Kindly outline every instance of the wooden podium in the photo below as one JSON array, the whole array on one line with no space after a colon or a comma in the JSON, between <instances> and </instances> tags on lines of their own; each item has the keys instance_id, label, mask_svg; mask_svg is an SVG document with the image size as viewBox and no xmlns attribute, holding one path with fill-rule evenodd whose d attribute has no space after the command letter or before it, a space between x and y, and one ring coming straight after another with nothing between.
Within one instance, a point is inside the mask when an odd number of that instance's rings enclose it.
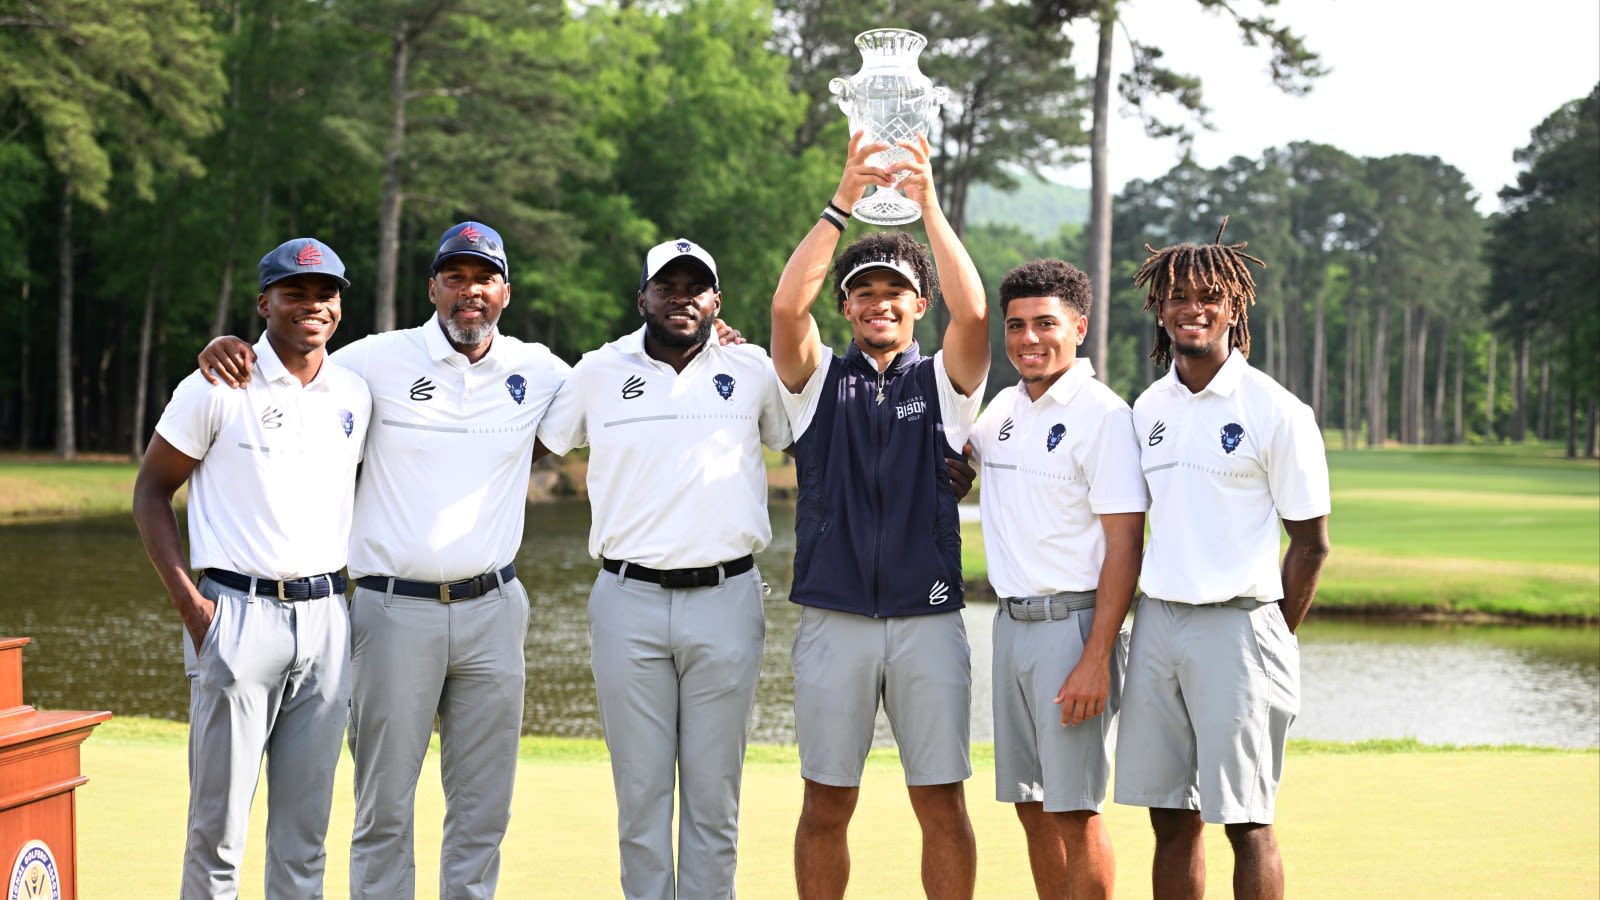
<instances>
[{"instance_id":1,"label":"wooden podium","mask_svg":"<svg viewBox=\"0 0 1600 900\"><path fill-rule=\"evenodd\" d=\"M111 717L111 712L54 711L40 712L23 703L22 678L23 648L31 639L0 637L0 874L6 879L0 886L0 897L76 900L77 895L76 858L75 788L89 780L81 774L79 748L95 726Z\"/></svg>"}]
</instances>

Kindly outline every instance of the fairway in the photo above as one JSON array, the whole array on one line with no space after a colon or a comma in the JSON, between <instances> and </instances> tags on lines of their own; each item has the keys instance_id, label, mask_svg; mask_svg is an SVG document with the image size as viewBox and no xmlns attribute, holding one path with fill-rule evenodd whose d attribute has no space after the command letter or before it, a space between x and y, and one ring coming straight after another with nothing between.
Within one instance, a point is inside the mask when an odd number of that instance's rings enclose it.
<instances>
[{"instance_id":1,"label":"fairway","mask_svg":"<svg viewBox=\"0 0 1600 900\"><path fill-rule=\"evenodd\" d=\"M1600 890L1600 755L1593 751L1441 750L1392 743L1361 751L1292 742L1277 820L1291 896L1313 898L1594 898ZM102 726L83 747L84 770L91 782L78 791L81 887L83 897L158 898L175 896L182 851L186 791L184 725L118 718ZM504 845L500 896L508 898L607 898L618 896L613 794L602 743L525 737L510 831ZM745 772L738 891L751 900L792 897L791 841L802 789L794 747L753 746ZM918 895L918 834L893 752L874 751L851 834L854 864L850 898L895 900ZM1011 807L994 801L992 756L987 746L978 746L967 797L979 843L978 897L1006 900L1033 896L1025 848ZM1147 870L1151 846L1143 810L1111 804L1106 815L1118 860L1117 898L1149 897ZM442 808L436 754L430 752L418 796L418 897L434 896ZM344 897L352 803L349 756L340 765L329 841L328 897ZM1208 896L1228 897L1231 857L1219 828L1208 830ZM242 895L260 897L265 792L258 794Z\"/></svg>"}]
</instances>

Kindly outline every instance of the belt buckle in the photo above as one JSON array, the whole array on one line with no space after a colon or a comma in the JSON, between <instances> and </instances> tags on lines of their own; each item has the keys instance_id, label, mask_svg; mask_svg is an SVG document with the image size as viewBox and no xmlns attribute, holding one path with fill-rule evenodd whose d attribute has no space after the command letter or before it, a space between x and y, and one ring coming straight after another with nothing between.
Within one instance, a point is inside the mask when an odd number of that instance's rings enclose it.
<instances>
[{"instance_id":1,"label":"belt buckle","mask_svg":"<svg viewBox=\"0 0 1600 900\"><path fill-rule=\"evenodd\" d=\"M441 604L449 604L455 602L450 593L451 583L441 583L439 586L439 600Z\"/></svg>"},{"instance_id":2,"label":"belt buckle","mask_svg":"<svg viewBox=\"0 0 1600 900\"><path fill-rule=\"evenodd\" d=\"M282 602L290 602L290 598L286 597L285 586L285 581L279 580L275 582L277 593L277 598Z\"/></svg>"}]
</instances>

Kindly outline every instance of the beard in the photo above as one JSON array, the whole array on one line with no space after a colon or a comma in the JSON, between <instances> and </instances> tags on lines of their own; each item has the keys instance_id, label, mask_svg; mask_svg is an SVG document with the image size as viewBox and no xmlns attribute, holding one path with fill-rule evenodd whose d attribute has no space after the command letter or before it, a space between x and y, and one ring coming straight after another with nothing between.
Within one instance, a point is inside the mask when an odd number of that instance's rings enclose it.
<instances>
[{"instance_id":1,"label":"beard","mask_svg":"<svg viewBox=\"0 0 1600 900\"><path fill-rule=\"evenodd\" d=\"M704 318L694 331L687 334L669 331L661 322L654 319L647 319L645 324L648 336L654 341L663 346L677 348L687 348L699 346L707 343L715 322L710 318Z\"/></svg>"},{"instance_id":2,"label":"beard","mask_svg":"<svg viewBox=\"0 0 1600 900\"><path fill-rule=\"evenodd\" d=\"M476 346L490 339L495 328L497 319L484 318L477 326L464 326L455 321L453 316L443 319L444 328L452 343L464 346Z\"/></svg>"}]
</instances>

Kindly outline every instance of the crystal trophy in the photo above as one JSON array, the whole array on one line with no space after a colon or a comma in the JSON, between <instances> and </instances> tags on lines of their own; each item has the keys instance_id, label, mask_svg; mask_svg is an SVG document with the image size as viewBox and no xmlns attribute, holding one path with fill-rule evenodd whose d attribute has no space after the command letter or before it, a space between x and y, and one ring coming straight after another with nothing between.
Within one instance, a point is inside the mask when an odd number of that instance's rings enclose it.
<instances>
[{"instance_id":1,"label":"crystal trophy","mask_svg":"<svg viewBox=\"0 0 1600 900\"><path fill-rule=\"evenodd\" d=\"M890 142L891 148L868 158L869 165L888 166L911 157L897 142L915 141L917 134L928 134L941 105L948 99L948 89L936 86L918 69L918 57L928 40L918 32L895 28L867 30L856 37L854 42L864 58L861 70L849 79L833 78L828 85L831 93L836 95L838 104L848 117L851 132L864 131L864 142ZM921 214L918 205L895 189L876 189L856 203L851 214L860 221L881 226L903 225L917 220Z\"/></svg>"}]
</instances>

